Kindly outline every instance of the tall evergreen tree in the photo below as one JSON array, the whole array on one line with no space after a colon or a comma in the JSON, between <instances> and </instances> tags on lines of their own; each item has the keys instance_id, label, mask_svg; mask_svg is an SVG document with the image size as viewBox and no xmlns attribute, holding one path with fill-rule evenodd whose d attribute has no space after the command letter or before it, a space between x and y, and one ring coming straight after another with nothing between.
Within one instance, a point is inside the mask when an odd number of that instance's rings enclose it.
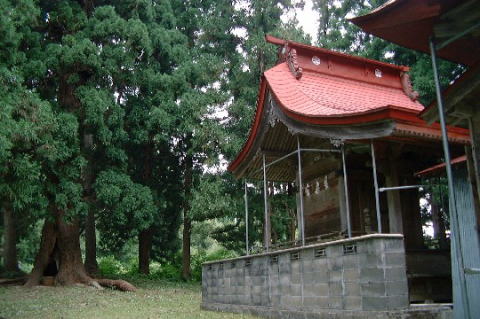
<instances>
[{"instance_id":1,"label":"tall evergreen tree","mask_svg":"<svg viewBox=\"0 0 480 319\"><path fill-rule=\"evenodd\" d=\"M230 95L229 103L225 108L229 115L223 121L228 142L221 144L221 150L226 159L230 161L238 154L246 139L255 110L261 76L265 70L275 65L277 58L277 47L265 41L265 36L269 34L290 40L310 44L310 38L303 33L297 26L296 18L283 22L282 17L296 8L303 6L303 1L245 1L237 5L233 14L228 15L229 19L221 23L221 28L229 31L223 38L219 38L220 43L228 42L235 45L222 44L218 46L229 48L224 54L227 61L222 89ZM221 174L221 179L213 179L214 185L202 185L203 196L207 197L206 202L210 202L222 194L225 198L215 206L220 226L213 231L212 236L227 247L240 252L244 250L245 233L243 187L243 181L235 180L231 174ZM263 223L263 205L258 191L249 190L250 229L249 236L251 243L261 241L261 235L258 231L258 227ZM196 210L201 209L201 201L198 197ZM220 212L220 207L224 207L223 216Z\"/></svg>"},{"instance_id":2,"label":"tall evergreen tree","mask_svg":"<svg viewBox=\"0 0 480 319\"><path fill-rule=\"evenodd\" d=\"M182 202L183 218L182 257L182 277L187 281L191 276L191 242L192 220L191 214L192 198L192 191L196 178L202 171L202 165L218 153L219 137L222 135L217 121L213 115L216 110L215 106L224 101L225 97L220 93L218 88L215 84L223 72L224 62L219 56L211 53L209 45L202 36L207 28L206 22L209 13L215 9L216 1L194 1L190 2L178 1L172 1L179 29L187 37L187 44L185 52L185 58L179 70L182 81L176 96L178 108L174 118L176 126L172 136L178 141L176 150L182 170L183 184L183 198Z\"/></svg>"},{"instance_id":3,"label":"tall evergreen tree","mask_svg":"<svg viewBox=\"0 0 480 319\"><path fill-rule=\"evenodd\" d=\"M0 116L0 205L3 215L4 237L3 257L5 270L11 272L19 271L16 245L19 238L27 233L36 220L43 217L48 202L44 185L44 177L42 168L45 164L54 160L48 149L55 142L53 136L57 126L55 116L49 104L39 99L38 95L27 89L24 84L24 74L28 74L33 62L27 59L22 47L35 49L35 40L28 26L34 23L39 15L38 9L29 1L16 2L1 0L0 5L6 14L0 15L0 100L2 106Z\"/></svg>"},{"instance_id":4,"label":"tall evergreen tree","mask_svg":"<svg viewBox=\"0 0 480 319\"><path fill-rule=\"evenodd\" d=\"M152 191L142 180L136 181L129 167L128 153L124 148L130 133L125 130L125 113L131 100L142 95L146 83L163 71L148 63L154 51L151 37L155 29L150 34L148 28L158 21L160 17L151 18L155 7L162 13L163 4L103 1L99 2L65 0L56 2L46 1L33 1L7 2L13 13L23 11L36 13L30 23L18 24L26 30L18 47L19 55L25 59L25 78L19 81L27 86L27 92L36 91L45 102L39 105L51 105L54 116L53 123L40 133L51 136L46 146L41 145L44 158L35 168L39 166L42 188L40 194L44 195L48 213L42 235L42 240L32 273L27 284L34 285L38 283L47 265L55 259L59 267L56 281L60 284L69 284L77 282L94 283L85 270L81 257L79 238L80 226L87 215L87 257L95 268L95 245L95 231L93 210L100 209L101 224L107 219L124 221L132 218L137 232L148 227L153 221L157 206ZM39 137L33 136L34 129L30 135L19 141L13 141L16 147L31 138L36 143L27 150L20 149L21 153L35 152ZM33 123L39 125L37 115L28 110L15 117L15 113L11 116L15 120L26 118ZM13 147L6 143L5 150L7 158ZM127 186L118 193L111 193L120 188L119 184ZM170 17L166 13L165 22L168 27ZM125 207L119 207L118 202L125 203ZM157 47L162 44L157 38ZM152 101L143 100L144 105ZM24 163L21 168L29 167ZM108 212L119 215L112 216Z\"/></svg>"}]
</instances>

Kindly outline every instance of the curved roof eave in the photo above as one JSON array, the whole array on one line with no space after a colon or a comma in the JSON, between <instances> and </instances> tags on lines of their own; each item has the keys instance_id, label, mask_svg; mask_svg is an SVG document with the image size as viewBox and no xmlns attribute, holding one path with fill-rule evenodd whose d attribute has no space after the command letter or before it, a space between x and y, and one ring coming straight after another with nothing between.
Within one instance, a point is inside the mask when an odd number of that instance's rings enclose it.
<instances>
[{"instance_id":1,"label":"curved roof eave","mask_svg":"<svg viewBox=\"0 0 480 319\"><path fill-rule=\"evenodd\" d=\"M264 76L262 76L260 87L259 97L257 101L257 107L253 123L246 142L237 156L228 166L228 170L232 172L236 171L240 164L252 150L253 143L257 137L259 129L264 122L265 98L267 95L267 90L273 93L272 95L280 109L286 116L301 123L325 126L337 126L367 124L389 120L421 124L423 121L417 117L418 111L405 109L400 107L390 105L380 108L360 113L339 116L323 117L310 117L289 111L275 96Z\"/></svg>"}]
</instances>

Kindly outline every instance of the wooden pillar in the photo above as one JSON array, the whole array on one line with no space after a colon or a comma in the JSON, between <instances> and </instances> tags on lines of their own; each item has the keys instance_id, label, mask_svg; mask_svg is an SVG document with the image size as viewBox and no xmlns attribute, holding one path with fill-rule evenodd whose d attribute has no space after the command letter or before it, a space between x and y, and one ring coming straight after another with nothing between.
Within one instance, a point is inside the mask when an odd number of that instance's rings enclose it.
<instances>
[{"instance_id":1,"label":"wooden pillar","mask_svg":"<svg viewBox=\"0 0 480 319\"><path fill-rule=\"evenodd\" d=\"M387 197L388 209L389 233L403 233L402 209L402 205L399 190L391 190L386 192ZM400 181L399 181L397 164L395 160L392 158L386 162L385 179L386 187L393 187L400 186Z\"/></svg>"},{"instance_id":2,"label":"wooden pillar","mask_svg":"<svg viewBox=\"0 0 480 319\"><path fill-rule=\"evenodd\" d=\"M406 249L420 249L424 248L423 236L423 232L419 202L418 189L410 189L408 190L404 190L399 193L404 214L403 215L404 233ZM402 185L413 185L418 184L418 181L410 175L403 177ZM407 167L414 167L413 163L403 163Z\"/></svg>"},{"instance_id":3,"label":"wooden pillar","mask_svg":"<svg viewBox=\"0 0 480 319\"><path fill-rule=\"evenodd\" d=\"M341 176L338 178L339 204L340 220L341 230L348 230L347 219L346 199L345 188L345 184L343 179Z\"/></svg>"}]
</instances>

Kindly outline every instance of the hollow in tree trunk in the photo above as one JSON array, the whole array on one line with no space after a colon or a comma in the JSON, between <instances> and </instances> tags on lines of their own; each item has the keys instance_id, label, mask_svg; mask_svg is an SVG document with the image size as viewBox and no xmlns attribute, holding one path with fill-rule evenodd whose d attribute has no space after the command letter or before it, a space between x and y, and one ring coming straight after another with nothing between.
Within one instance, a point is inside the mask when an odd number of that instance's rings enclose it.
<instances>
[{"instance_id":1,"label":"hollow in tree trunk","mask_svg":"<svg viewBox=\"0 0 480 319\"><path fill-rule=\"evenodd\" d=\"M29 276L25 285L28 287L39 285L42 281L44 275L53 276L55 285L71 285L79 283L89 285L100 288L100 285L109 286L114 286L120 290L129 291L134 291L135 287L123 281L114 281L103 279L92 279L86 272L81 256L78 219L74 219L68 222L64 220L62 212L57 212L53 221L46 220L42 232L42 237L39 251L36 258L33 269Z\"/></svg>"},{"instance_id":2,"label":"hollow in tree trunk","mask_svg":"<svg viewBox=\"0 0 480 319\"><path fill-rule=\"evenodd\" d=\"M10 272L19 272L17 253L17 240L16 221L14 212L9 204L5 204L3 208L4 235L4 245L3 254L5 271Z\"/></svg>"},{"instance_id":3,"label":"hollow in tree trunk","mask_svg":"<svg viewBox=\"0 0 480 319\"><path fill-rule=\"evenodd\" d=\"M80 249L78 220L74 220L67 224L63 219L63 214L59 212L53 221L46 221L42 231L42 237L39 251L36 258L33 269L27 281L26 286L32 286L39 285L47 268L53 261L56 265L56 273L49 271L48 275L54 275L56 284L63 285L69 285L77 283L89 284L93 284L93 279L89 277L82 262Z\"/></svg>"}]
</instances>

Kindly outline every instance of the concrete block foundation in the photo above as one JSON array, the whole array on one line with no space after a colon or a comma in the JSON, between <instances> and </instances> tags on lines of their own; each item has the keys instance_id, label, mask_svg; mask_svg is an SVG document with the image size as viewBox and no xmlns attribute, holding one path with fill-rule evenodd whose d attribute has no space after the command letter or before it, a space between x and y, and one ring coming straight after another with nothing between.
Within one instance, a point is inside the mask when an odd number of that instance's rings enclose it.
<instances>
[{"instance_id":1,"label":"concrete block foundation","mask_svg":"<svg viewBox=\"0 0 480 319\"><path fill-rule=\"evenodd\" d=\"M448 318L448 310L437 311L440 317L428 311L429 317L417 316L426 311L410 311L403 236L395 234L373 234L358 237L255 255L206 263L202 267L202 308L211 310L250 313L271 318L396 318L393 314L402 315L398 318ZM409 313L416 314L411 317Z\"/></svg>"}]
</instances>

